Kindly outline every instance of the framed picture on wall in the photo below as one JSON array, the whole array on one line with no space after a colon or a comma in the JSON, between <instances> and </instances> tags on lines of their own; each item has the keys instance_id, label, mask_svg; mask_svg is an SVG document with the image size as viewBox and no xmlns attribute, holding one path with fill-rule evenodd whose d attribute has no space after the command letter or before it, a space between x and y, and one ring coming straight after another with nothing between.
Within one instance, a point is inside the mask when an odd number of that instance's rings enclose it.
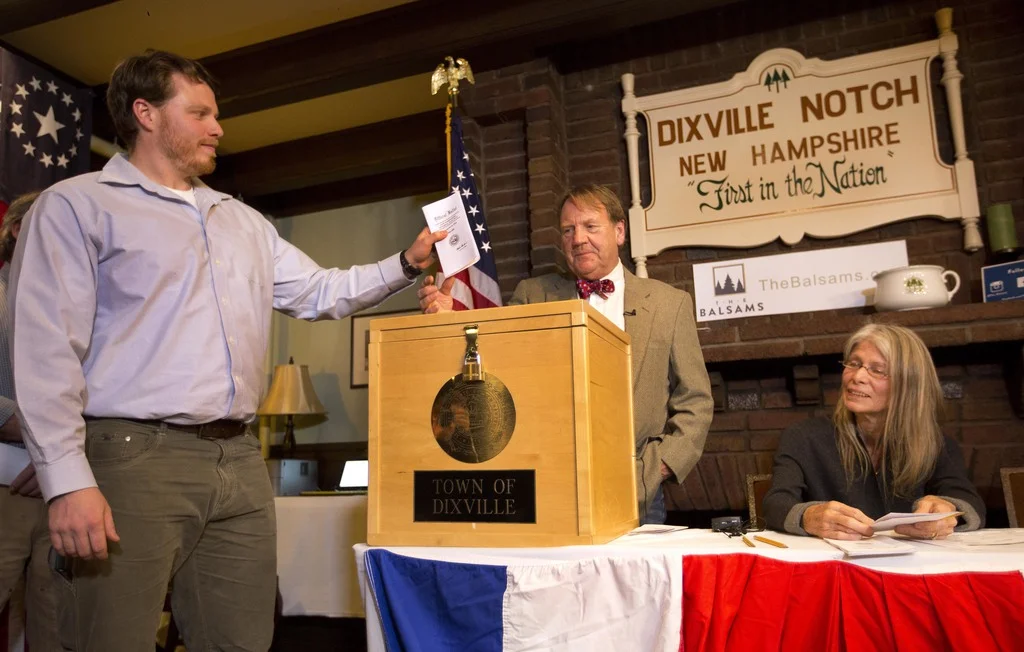
<instances>
[{"instance_id":1,"label":"framed picture on wall","mask_svg":"<svg viewBox=\"0 0 1024 652\"><path fill-rule=\"evenodd\" d=\"M369 373L369 345L370 323L374 318L391 317L422 314L420 310L416 309L352 315L351 340L351 377L350 388L368 387Z\"/></svg>"}]
</instances>

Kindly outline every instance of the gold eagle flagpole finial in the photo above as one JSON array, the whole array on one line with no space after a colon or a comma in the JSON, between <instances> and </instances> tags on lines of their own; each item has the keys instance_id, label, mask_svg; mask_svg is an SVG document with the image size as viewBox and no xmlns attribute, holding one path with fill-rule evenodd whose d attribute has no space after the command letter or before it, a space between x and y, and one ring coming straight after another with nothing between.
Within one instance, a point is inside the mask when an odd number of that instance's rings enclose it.
<instances>
[{"instance_id":1,"label":"gold eagle flagpole finial","mask_svg":"<svg viewBox=\"0 0 1024 652\"><path fill-rule=\"evenodd\" d=\"M452 109L457 103L459 79L465 79L471 83L475 82L469 62L462 58L454 59L448 55L443 62L436 67L431 77L431 92L434 96L443 85L448 84L448 92L449 100L446 112L447 158L448 176L446 180L446 185L451 181L451 119Z\"/></svg>"},{"instance_id":2,"label":"gold eagle flagpole finial","mask_svg":"<svg viewBox=\"0 0 1024 652\"><path fill-rule=\"evenodd\" d=\"M462 58L454 58L447 56L444 62L438 65L431 76L431 91L432 95L436 94L441 87L448 83L448 93L450 102L457 107L457 98L459 90L459 80L466 79L470 84L475 82L469 62Z\"/></svg>"}]
</instances>

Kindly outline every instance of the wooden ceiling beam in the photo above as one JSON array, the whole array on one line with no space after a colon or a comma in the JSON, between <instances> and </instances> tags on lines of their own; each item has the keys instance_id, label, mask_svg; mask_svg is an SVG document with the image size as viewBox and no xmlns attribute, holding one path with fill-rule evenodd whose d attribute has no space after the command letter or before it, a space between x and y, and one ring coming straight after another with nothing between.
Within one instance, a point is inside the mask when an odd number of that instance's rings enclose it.
<instances>
[{"instance_id":1,"label":"wooden ceiling beam","mask_svg":"<svg viewBox=\"0 0 1024 652\"><path fill-rule=\"evenodd\" d=\"M55 20L114 2L114 0L0 0L0 34L7 34L47 22Z\"/></svg>"},{"instance_id":2,"label":"wooden ceiling beam","mask_svg":"<svg viewBox=\"0 0 1024 652\"><path fill-rule=\"evenodd\" d=\"M446 139L443 112L433 111L269 146L219 158L217 171L207 179L211 187L255 201L257 197L285 192L293 190L423 167L438 162L445 168ZM435 186L439 188L444 184L444 169L435 177Z\"/></svg>"},{"instance_id":3,"label":"wooden ceiling beam","mask_svg":"<svg viewBox=\"0 0 1024 652\"><path fill-rule=\"evenodd\" d=\"M429 164L407 169L387 172L367 177L339 181L306 188L286 191L245 200L249 204L267 215L275 217L288 217L355 205L444 191L445 187L437 181L443 180L446 173L446 164L443 159Z\"/></svg>"},{"instance_id":4,"label":"wooden ceiling beam","mask_svg":"<svg viewBox=\"0 0 1024 652\"><path fill-rule=\"evenodd\" d=\"M725 0L701 0L689 3L672 0L516 0L468 5L468 10L452 10L459 5L440 0L418 1L205 58L201 61L219 81L218 101L222 119L418 74L427 75L447 55L466 57L478 72L525 61L560 43L594 38L603 34L721 4Z\"/></svg>"},{"instance_id":5,"label":"wooden ceiling beam","mask_svg":"<svg viewBox=\"0 0 1024 652\"><path fill-rule=\"evenodd\" d=\"M559 0L510 0L475 4L463 11L452 10L452 3L440 0L420 0L201 59L216 79L220 118L224 119L419 74L426 77L447 54L467 58L477 73L527 61L568 43L598 40L611 33L724 4L735 0ZM106 85L95 86L95 133L111 140L114 135L104 105Z\"/></svg>"}]
</instances>

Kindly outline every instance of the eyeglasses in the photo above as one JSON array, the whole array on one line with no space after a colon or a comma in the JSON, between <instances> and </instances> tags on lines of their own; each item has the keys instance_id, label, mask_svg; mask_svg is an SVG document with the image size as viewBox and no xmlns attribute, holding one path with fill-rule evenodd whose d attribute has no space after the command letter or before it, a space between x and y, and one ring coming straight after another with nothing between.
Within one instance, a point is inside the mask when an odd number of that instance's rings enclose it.
<instances>
[{"instance_id":1,"label":"eyeglasses","mask_svg":"<svg viewBox=\"0 0 1024 652\"><path fill-rule=\"evenodd\" d=\"M886 370L876 367L865 365L861 362L857 360L848 360L840 362L841 365L855 374L862 368L866 370L871 377L878 379L885 379L890 376Z\"/></svg>"}]
</instances>

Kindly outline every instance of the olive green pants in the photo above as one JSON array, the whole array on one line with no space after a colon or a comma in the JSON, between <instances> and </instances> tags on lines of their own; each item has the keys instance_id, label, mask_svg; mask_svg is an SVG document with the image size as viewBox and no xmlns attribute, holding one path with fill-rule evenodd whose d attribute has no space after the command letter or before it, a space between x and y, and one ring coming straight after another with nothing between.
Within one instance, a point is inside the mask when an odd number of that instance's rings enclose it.
<instances>
[{"instance_id":1,"label":"olive green pants","mask_svg":"<svg viewBox=\"0 0 1024 652\"><path fill-rule=\"evenodd\" d=\"M61 636L65 649L81 652L151 652L169 583L173 583L171 594L172 611L189 652L220 650L266 651L271 644L276 590L276 532L273 493L257 439L249 434L221 440L211 440L157 426L112 419L87 422L86 453L100 489L110 504L120 543L112 544L107 561L74 561L70 576L62 579Z\"/></svg>"},{"instance_id":2,"label":"olive green pants","mask_svg":"<svg viewBox=\"0 0 1024 652\"><path fill-rule=\"evenodd\" d=\"M24 604L13 605L19 610L23 605L26 619L25 634L32 652L59 652L61 648L57 633L57 588L48 565L48 555L51 547L49 535L47 506L42 499L11 495L8 487L0 485L0 612L7 603L21 579L25 578ZM6 645L7 641L0 641L0 649Z\"/></svg>"}]
</instances>

